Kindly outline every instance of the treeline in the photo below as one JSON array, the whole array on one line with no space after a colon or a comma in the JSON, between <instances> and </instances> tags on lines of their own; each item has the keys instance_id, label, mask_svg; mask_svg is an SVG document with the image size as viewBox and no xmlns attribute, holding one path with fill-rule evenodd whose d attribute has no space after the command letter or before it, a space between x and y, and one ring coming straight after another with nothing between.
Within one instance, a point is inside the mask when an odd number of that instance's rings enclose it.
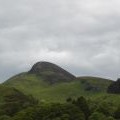
<instances>
[{"instance_id":1,"label":"treeline","mask_svg":"<svg viewBox=\"0 0 120 120\"><path fill-rule=\"evenodd\" d=\"M27 97L29 98L23 98L25 99L23 102L22 98L15 100L15 98L14 96L9 98L7 95L5 104L2 106L0 106L0 120L120 120L120 106L116 106L116 107L110 103L106 102L94 102L90 100L86 100L84 97L80 97L76 99L68 98L65 103L40 103L32 97L30 96Z\"/></svg>"},{"instance_id":2,"label":"treeline","mask_svg":"<svg viewBox=\"0 0 120 120\"><path fill-rule=\"evenodd\" d=\"M116 94L120 94L120 78L116 81L112 82L108 88L107 92L110 93Z\"/></svg>"}]
</instances>

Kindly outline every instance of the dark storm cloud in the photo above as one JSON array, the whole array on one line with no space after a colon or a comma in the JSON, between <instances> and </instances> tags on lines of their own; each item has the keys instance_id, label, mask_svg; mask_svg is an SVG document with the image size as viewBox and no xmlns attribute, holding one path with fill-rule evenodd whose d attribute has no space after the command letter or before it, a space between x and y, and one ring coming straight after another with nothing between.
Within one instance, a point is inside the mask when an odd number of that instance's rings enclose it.
<instances>
[{"instance_id":1,"label":"dark storm cloud","mask_svg":"<svg viewBox=\"0 0 120 120\"><path fill-rule=\"evenodd\" d=\"M53 1L45 0L4 0L0 0L0 80L3 81L9 77L13 75L23 71L27 71L35 62L43 60L53 62L65 68L71 72L77 75L93 75L98 76L115 79L119 76L120 52L120 15L120 2L117 0L51 0Z\"/></svg>"}]
</instances>

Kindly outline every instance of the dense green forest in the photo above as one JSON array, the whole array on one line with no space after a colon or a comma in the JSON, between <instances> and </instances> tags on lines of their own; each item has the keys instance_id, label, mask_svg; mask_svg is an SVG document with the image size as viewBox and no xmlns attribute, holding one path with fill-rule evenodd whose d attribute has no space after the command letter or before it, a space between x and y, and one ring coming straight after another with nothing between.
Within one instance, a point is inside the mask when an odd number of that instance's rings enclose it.
<instances>
[{"instance_id":1,"label":"dense green forest","mask_svg":"<svg viewBox=\"0 0 120 120\"><path fill-rule=\"evenodd\" d=\"M46 62L39 63L35 64L30 71L17 75L11 78L0 85L0 120L120 120L120 78L116 81L95 77L77 77L73 75L56 65Z\"/></svg>"},{"instance_id":2,"label":"dense green forest","mask_svg":"<svg viewBox=\"0 0 120 120\"><path fill-rule=\"evenodd\" d=\"M30 96L26 96L18 95L17 96L18 92L15 97L15 95L5 96L5 103L0 106L0 120L103 120L120 120L120 106L116 105L118 104L113 104L112 102L96 101L87 100L83 97L80 97L76 99L69 98L63 103L49 103L39 102L31 97Z\"/></svg>"}]
</instances>

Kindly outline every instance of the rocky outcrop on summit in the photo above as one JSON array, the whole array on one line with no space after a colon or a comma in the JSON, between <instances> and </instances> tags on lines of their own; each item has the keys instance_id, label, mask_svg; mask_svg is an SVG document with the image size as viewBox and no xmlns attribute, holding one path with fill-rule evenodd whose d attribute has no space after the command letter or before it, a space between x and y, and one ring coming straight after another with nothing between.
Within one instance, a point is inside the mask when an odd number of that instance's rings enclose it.
<instances>
[{"instance_id":1,"label":"rocky outcrop on summit","mask_svg":"<svg viewBox=\"0 0 120 120\"><path fill-rule=\"evenodd\" d=\"M108 88L107 92L110 93L116 94L120 94L120 78L115 82L111 83L111 84Z\"/></svg>"},{"instance_id":2,"label":"rocky outcrop on summit","mask_svg":"<svg viewBox=\"0 0 120 120\"><path fill-rule=\"evenodd\" d=\"M57 82L68 82L75 79L76 77L70 73L58 66L52 63L46 62L40 62L36 63L35 65L33 65L32 69L27 73L32 74L36 74L41 76L46 80L52 84L56 83Z\"/></svg>"}]
</instances>

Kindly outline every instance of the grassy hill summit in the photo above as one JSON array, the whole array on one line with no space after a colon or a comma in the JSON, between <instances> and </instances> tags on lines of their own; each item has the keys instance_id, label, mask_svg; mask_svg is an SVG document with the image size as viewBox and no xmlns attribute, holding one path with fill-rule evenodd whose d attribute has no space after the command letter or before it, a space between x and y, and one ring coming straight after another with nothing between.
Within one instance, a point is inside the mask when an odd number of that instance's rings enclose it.
<instances>
[{"instance_id":1,"label":"grassy hill summit","mask_svg":"<svg viewBox=\"0 0 120 120\"><path fill-rule=\"evenodd\" d=\"M58 66L52 63L46 62L40 62L36 63L35 65L33 65L32 69L27 73L31 74L35 74L42 77L50 83L53 84L57 82L68 81L68 82L76 78L75 76L65 70Z\"/></svg>"}]
</instances>

